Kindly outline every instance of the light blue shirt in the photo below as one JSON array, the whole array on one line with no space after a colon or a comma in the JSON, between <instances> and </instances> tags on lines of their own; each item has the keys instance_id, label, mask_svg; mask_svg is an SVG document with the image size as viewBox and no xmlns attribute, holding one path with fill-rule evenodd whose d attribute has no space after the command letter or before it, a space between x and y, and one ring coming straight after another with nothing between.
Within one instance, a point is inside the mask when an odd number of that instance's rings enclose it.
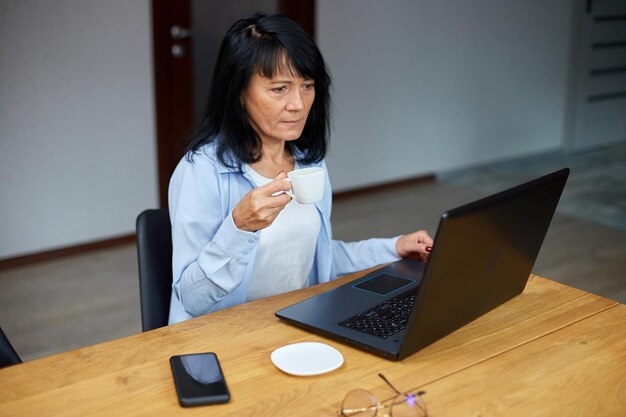
<instances>
[{"instance_id":1,"label":"light blue shirt","mask_svg":"<svg viewBox=\"0 0 626 417\"><path fill-rule=\"evenodd\" d=\"M227 167L220 163L215 154L213 145L205 145L194 155L191 163L183 156L172 176L169 187L169 208L172 227L173 256L172 263L173 281L169 323L175 323L245 302L255 259L259 233L243 231L237 228L232 218L232 211L242 198L255 187L249 173L250 167L244 164L240 170ZM395 247L398 237L383 239L373 239L348 243L332 239L331 219L332 193L327 172L327 185L323 199L315 205L322 221L313 266L308 278L309 285L326 282L340 276L399 259ZM322 162L306 166L296 163L297 169L309 166L327 166Z\"/></svg>"}]
</instances>

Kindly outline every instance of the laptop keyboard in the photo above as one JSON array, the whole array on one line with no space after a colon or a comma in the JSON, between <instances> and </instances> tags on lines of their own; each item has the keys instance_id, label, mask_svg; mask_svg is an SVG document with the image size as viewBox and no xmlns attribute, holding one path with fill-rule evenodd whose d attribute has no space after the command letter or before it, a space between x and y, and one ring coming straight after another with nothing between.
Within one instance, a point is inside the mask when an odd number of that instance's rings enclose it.
<instances>
[{"instance_id":1,"label":"laptop keyboard","mask_svg":"<svg viewBox=\"0 0 626 417\"><path fill-rule=\"evenodd\" d=\"M350 318L337 324L342 326L384 339L404 329L409 318L417 291L413 291L407 294L402 294L377 305Z\"/></svg>"}]
</instances>

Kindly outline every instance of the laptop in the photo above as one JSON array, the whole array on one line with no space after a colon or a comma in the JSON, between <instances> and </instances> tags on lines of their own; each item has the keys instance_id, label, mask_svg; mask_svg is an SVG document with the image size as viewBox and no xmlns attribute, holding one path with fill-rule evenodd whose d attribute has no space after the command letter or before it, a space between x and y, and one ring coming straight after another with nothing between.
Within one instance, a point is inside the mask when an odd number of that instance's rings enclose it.
<instances>
[{"instance_id":1,"label":"laptop","mask_svg":"<svg viewBox=\"0 0 626 417\"><path fill-rule=\"evenodd\" d=\"M394 360L401 360L506 302L523 291L538 255L569 174L569 169L565 168L523 184L445 212L441 217L428 263L403 259L336 288L304 300L275 312L277 317L291 324Z\"/></svg>"}]
</instances>

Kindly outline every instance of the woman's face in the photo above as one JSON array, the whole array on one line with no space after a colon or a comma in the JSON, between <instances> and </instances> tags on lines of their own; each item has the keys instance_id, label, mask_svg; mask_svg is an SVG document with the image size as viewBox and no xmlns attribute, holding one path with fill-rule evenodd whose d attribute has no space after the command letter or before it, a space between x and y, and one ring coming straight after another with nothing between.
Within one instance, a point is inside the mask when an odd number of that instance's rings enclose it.
<instances>
[{"instance_id":1,"label":"woman's face","mask_svg":"<svg viewBox=\"0 0 626 417\"><path fill-rule=\"evenodd\" d=\"M313 80L305 79L291 75L277 74L271 78L265 77L255 72L251 78L249 86L242 97L243 104L248 116L249 122L260 137L263 145L268 145L274 142L283 142L298 139L301 135L311 107L315 98L315 89Z\"/></svg>"}]
</instances>

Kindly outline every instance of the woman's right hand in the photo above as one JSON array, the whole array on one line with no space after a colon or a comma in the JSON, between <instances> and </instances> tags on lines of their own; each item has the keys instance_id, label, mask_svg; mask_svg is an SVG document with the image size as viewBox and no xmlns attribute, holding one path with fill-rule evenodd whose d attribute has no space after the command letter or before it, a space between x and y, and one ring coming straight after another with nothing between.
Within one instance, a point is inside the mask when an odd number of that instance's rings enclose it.
<instances>
[{"instance_id":1,"label":"woman's right hand","mask_svg":"<svg viewBox=\"0 0 626 417\"><path fill-rule=\"evenodd\" d=\"M291 188L289 182L283 180L287 175L282 171L273 181L263 186L254 189L245 195L239 203L234 208L232 214L233 220L238 229L252 232L263 229L271 225L283 208L291 201L291 197L285 193L274 195L276 192L287 191Z\"/></svg>"}]
</instances>

